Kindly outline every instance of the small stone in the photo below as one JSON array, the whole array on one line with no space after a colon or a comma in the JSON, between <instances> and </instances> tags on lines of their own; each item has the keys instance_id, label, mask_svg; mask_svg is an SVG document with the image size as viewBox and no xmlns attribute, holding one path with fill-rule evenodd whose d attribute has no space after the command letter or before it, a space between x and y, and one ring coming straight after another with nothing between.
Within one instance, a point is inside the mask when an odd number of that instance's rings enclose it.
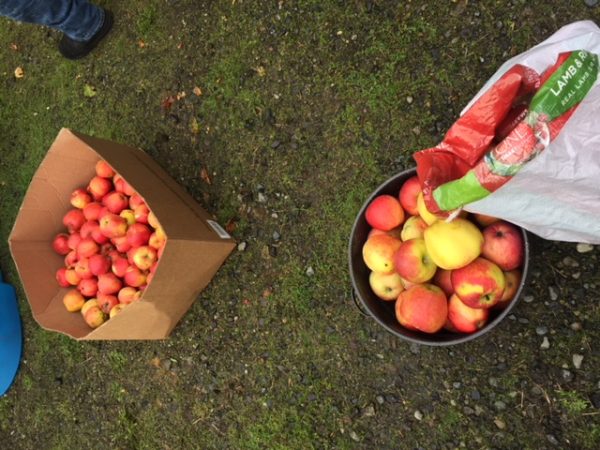
<instances>
[{"instance_id":1,"label":"small stone","mask_svg":"<svg viewBox=\"0 0 600 450\"><path fill-rule=\"evenodd\" d=\"M406 97L406 101L408 104L412 104L413 100L413 97L412 96L408 96Z\"/></svg>"},{"instance_id":2,"label":"small stone","mask_svg":"<svg viewBox=\"0 0 600 450\"><path fill-rule=\"evenodd\" d=\"M359 443L360 439L356 432L352 431L349 434L352 440L353 440Z\"/></svg>"},{"instance_id":3,"label":"small stone","mask_svg":"<svg viewBox=\"0 0 600 450\"><path fill-rule=\"evenodd\" d=\"M496 378L492 377L490 377L488 381L489 384L493 387L498 387L498 380Z\"/></svg>"},{"instance_id":4,"label":"small stone","mask_svg":"<svg viewBox=\"0 0 600 450\"><path fill-rule=\"evenodd\" d=\"M245 251L245 250L247 247L247 243L243 241L244 242L240 242L237 247L237 250L241 252Z\"/></svg>"},{"instance_id":5,"label":"small stone","mask_svg":"<svg viewBox=\"0 0 600 450\"><path fill-rule=\"evenodd\" d=\"M456 389L458 389L463 385L459 382L453 382L453 387Z\"/></svg>"},{"instance_id":6,"label":"small stone","mask_svg":"<svg viewBox=\"0 0 600 450\"><path fill-rule=\"evenodd\" d=\"M385 401L384 397L380 395L379 394L376 398L377 403L380 405L382 405Z\"/></svg>"},{"instance_id":7,"label":"small stone","mask_svg":"<svg viewBox=\"0 0 600 450\"><path fill-rule=\"evenodd\" d=\"M584 358L583 355L577 354L573 354L572 358L573 364L576 369L580 369Z\"/></svg>"},{"instance_id":8,"label":"small stone","mask_svg":"<svg viewBox=\"0 0 600 450\"><path fill-rule=\"evenodd\" d=\"M558 295L555 290L551 285L548 289L550 297L550 298L552 301L556 301L558 299Z\"/></svg>"},{"instance_id":9,"label":"small stone","mask_svg":"<svg viewBox=\"0 0 600 450\"><path fill-rule=\"evenodd\" d=\"M417 410L414 412L414 416L416 420L421 421L423 419L423 415L421 411Z\"/></svg>"},{"instance_id":10,"label":"small stone","mask_svg":"<svg viewBox=\"0 0 600 450\"><path fill-rule=\"evenodd\" d=\"M498 418L497 418L493 420L498 429L502 430L506 429L506 424L502 419Z\"/></svg>"},{"instance_id":11,"label":"small stone","mask_svg":"<svg viewBox=\"0 0 600 450\"><path fill-rule=\"evenodd\" d=\"M573 379L573 375L569 370L565 369L563 369L562 372L562 376L565 381L570 381Z\"/></svg>"},{"instance_id":12,"label":"small stone","mask_svg":"<svg viewBox=\"0 0 600 450\"><path fill-rule=\"evenodd\" d=\"M562 261L565 266L570 267L579 267L579 263L576 260L569 256L566 256Z\"/></svg>"},{"instance_id":13,"label":"small stone","mask_svg":"<svg viewBox=\"0 0 600 450\"><path fill-rule=\"evenodd\" d=\"M542 342L542 343L540 346L541 349L545 350L550 348L550 343L547 337L545 335Z\"/></svg>"},{"instance_id":14,"label":"small stone","mask_svg":"<svg viewBox=\"0 0 600 450\"><path fill-rule=\"evenodd\" d=\"M259 203L266 203L267 201L267 197L261 192L259 192L257 198Z\"/></svg>"},{"instance_id":15,"label":"small stone","mask_svg":"<svg viewBox=\"0 0 600 450\"><path fill-rule=\"evenodd\" d=\"M545 326L539 326L537 327L536 328L536 334L543 336L548 333L548 328Z\"/></svg>"},{"instance_id":16,"label":"small stone","mask_svg":"<svg viewBox=\"0 0 600 450\"><path fill-rule=\"evenodd\" d=\"M471 415L475 414L475 410L470 407L466 406L463 409L464 414L467 415Z\"/></svg>"},{"instance_id":17,"label":"small stone","mask_svg":"<svg viewBox=\"0 0 600 450\"><path fill-rule=\"evenodd\" d=\"M476 405L475 408L475 412L476 416L479 416L485 412L484 408L478 405Z\"/></svg>"},{"instance_id":18,"label":"small stone","mask_svg":"<svg viewBox=\"0 0 600 450\"><path fill-rule=\"evenodd\" d=\"M375 409L373 405L368 405L367 407L363 409L362 414L365 417L371 417L375 416Z\"/></svg>"},{"instance_id":19,"label":"small stone","mask_svg":"<svg viewBox=\"0 0 600 450\"><path fill-rule=\"evenodd\" d=\"M277 140L275 141L271 144L271 148L275 149L275 148L279 147L281 143L279 143L281 142Z\"/></svg>"},{"instance_id":20,"label":"small stone","mask_svg":"<svg viewBox=\"0 0 600 450\"><path fill-rule=\"evenodd\" d=\"M314 276L315 272L313 268L310 265L306 270L306 275L309 276Z\"/></svg>"},{"instance_id":21,"label":"small stone","mask_svg":"<svg viewBox=\"0 0 600 450\"><path fill-rule=\"evenodd\" d=\"M473 390L470 395L472 400L480 400L481 396L480 392L477 390Z\"/></svg>"},{"instance_id":22,"label":"small stone","mask_svg":"<svg viewBox=\"0 0 600 450\"><path fill-rule=\"evenodd\" d=\"M572 274L572 278L577 280L578 279L580 278L581 274L580 272L575 272Z\"/></svg>"},{"instance_id":23,"label":"small stone","mask_svg":"<svg viewBox=\"0 0 600 450\"><path fill-rule=\"evenodd\" d=\"M584 0L584 4L589 7L594 7L598 5L599 4L599 0Z\"/></svg>"},{"instance_id":24,"label":"small stone","mask_svg":"<svg viewBox=\"0 0 600 450\"><path fill-rule=\"evenodd\" d=\"M499 400L494 403L494 407L499 411L505 410L506 408L506 404L502 401Z\"/></svg>"},{"instance_id":25,"label":"small stone","mask_svg":"<svg viewBox=\"0 0 600 450\"><path fill-rule=\"evenodd\" d=\"M574 331L580 331L582 328L582 324L579 322L574 322L570 324L570 328Z\"/></svg>"},{"instance_id":26,"label":"small stone","mask_svg":"<svg viewBox=\"0 0 600 450\"><path fill-rule=\"evenodd\" d=\"M553 445L558 446L559 444L559 443L555 436L551 435L552 434L547 434L546 437L549 442Z\"/></svg>"},{"instance_id":27,"label":"small stone","mask_svg":"<svg viewBox=\"0 0 600 450\"><path fill-rule=\"evenodd\" d=\"M411 353L416 355L420 353L420 347L419 345L415 343L411 343L409 348Z\"/></svg>"},{"instance_id":28,"label":"small stone","mask_svg":"<svg viewBox=\"0 0 600 450\"><path fill-rule=\"evenodd\" d=\"M526 296L525 295L523 299L525 303L529 303L533 302L534 298L533 296L529 295Z\"/></svg>"},{"instance_id":29,"label":"small stone","mask_svg":"<svg viewBox=\"0 0 600 450\"><path fill-rule=\"evenodd\" d=\"M275 241L279 241L281 237L280 233L276 231L274 231L272 235L272 239Z\"/></svg>"},{"instance_id":30,"label":"small stone","mask_svg":"<svg viewBox=\"0 0 600 450\"><path fill-rule=\"evenodd\" d=\"M592 245L585 243L578 243L576 247L577 252L582 253L587 253L593 251L594 247Z\"/></svg>"},{"instance_id":31,"label":"small stone","mask_svg":"<svg viewBox=\"0 0 600 450\"><path fill-rule=\"evenodd\" d=\"M524 324L528 324L529 322L529 320L525 318L519 318L518 321L519 323Z\"/></svg>"}]
</instances>

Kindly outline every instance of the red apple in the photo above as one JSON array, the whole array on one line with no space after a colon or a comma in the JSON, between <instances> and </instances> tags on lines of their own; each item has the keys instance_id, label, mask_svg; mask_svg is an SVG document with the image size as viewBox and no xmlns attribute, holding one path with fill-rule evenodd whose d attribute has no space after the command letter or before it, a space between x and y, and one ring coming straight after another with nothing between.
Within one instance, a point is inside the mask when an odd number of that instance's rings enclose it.
<instances>
[{"instance_id":1,"label":"red apple","mask_svg":"<svg viewBox=\"0 0 600 450\"><path fill-rule=\"evenodd\" d=\"M484 229L483 232L484 241L482 249L482 256L497 264L503 271L509 271L519 268L523 262L524 247L522 235L520 231L516 226L504 221L497 221Z\"/></svg>"},{"instance_id":2,"label":"red apple","mask_svg":"<svg viewBox=\"0 0 600 450\"><path fill-rule=\"evenodd\" d=\"M118 292L122 287L122 283L120 279L115 275L111 272L107 272L98 276L98 292L105 294L114 294Z\"/></svg>"},{"instance_id":3,"label":"red apple","mask_svg":"<svg viewBox=\"0 0 600 450\"><path fill-rule=\"evenodd\" d=\"M126 272L123 278L126 285L134 287L140 287L146 283L146 274L137 267L135 266L129 266L126 270Z\"/></svg>"},{"instance_id":4,"label":"red apple","mask_svg":"<svg viewBox=\"0 0 600 450\"><path fill-rule=\"evenodd\" d=\"M124 304L120 304L120 303L116 305L110 310L109 317L111 319L113 318L123 310L126 305Z\"/></svg>"},{"instance_id":5,"label":"red apple","mask_svg":"<svg viewBox=\"0 0 600 450\"><path fill-rule=\"evenodd\" d=\"M95 171L97 176L104 178L112 178L115 174L114 170L107 162L103 160L99 160L96 164L95 167Z\"/></svg>"},{"instance_id":6,"label":"red apple","mask_svg":"<svg viewBox=\"0 0 600 450\"><path fill-rule=\"evenodd\" d=\"M451 274L451 279L455 292L464 303L472 308L490 308L500 301L505 287L505 278L501 269L494 263L482 257L479 257L466 266L453 270Z\"/></svg>"},{"instance_id":7,"label":"red apple","mask_svg":"<svg viewBox=\"0 0 600 450\"><path fill-rule=\"evenodd\" d=\"M107 194L113 189L113 185L110 179L105 178L97 176L94 176L90 181L87 188L94 200L99 201Z\"/></svg>"},{"instance_id":8,"label":"red apple","mask_svg":"<svg viewBox=\"0 0 600 450\"><path fill-rule=\"evenodd\" d=\"M70 289L63 297L63 303L66 308L68 312L75 312L80 310L85 302L85 298L83 296L79 291L75 289Z\"/></svg>"},{"instance_id":9,"label":"red apple","mask_svg":"<svg viewBox=\"0 0 600 450\"><path fill-rule=\"evenodd\" d=\"M100 217L99 222L100 230L102 234L110 238L114 238L126 235L127 227L127 223L125 219L115 214L111 213L107 213Z\"/></svg>"},{"instance_id":10,"label":"red apple","mask_svg":"<svg viewBox=\"0 0 600 450\"><path fill-rule=\"evenodd\" d=\"M81 239L77 246L77 254L79 258L88 258L98 252L100 248L98 244L90 237Z\"/></svg>"},{"instance_id":11,"label":"red apple","mask_svg":"<svg viewBox=\"0 0 600 450\"><path fill-rule=\"evenodd\" d=\"M110 212L114 214L118 214L122 211L127 208L128 204L127 198L122 192L112 191L105 195L102 199L102 204L107 207Z\"/></svg>"},{"instance_id":12,"label":"red apple","mask_svg":"<svg viewBox=\"0 0 600 450\"><path fill-rule=\"evenodd\" d=\"M126 235L125 236L121 236L113 238L112 237L112 241L115 246L115 247L119 252L124 253L128 252L131 248L131 244L129 242Z\"/></svg>"},{"instance_id":13,"label":"red apple","mask_svg":"<svg viewBox=\"0 0 600 450\"><path fill-rule=\"evenodd\" d=\"M100 211L104 208L102 207L104 206L97 202L90 202L84 207L82 213L83 211L84 216L88 221L91 220L98 221Z\"/></svg>"},{"instance_id":14,"label":"red apple","mask_svg":"<svg viewBox=\"0 0 600 450\"><path fill-rule=\"evenodd\" d=\"M99 224L95 225L97 226L94 226L91 232L91 238L102 247L105 244L109 243L110 238L104 235L101 230Z\"/></svg>"},{"instance_id":15,"label":"red apple","mask_svg":"<svg viewBox=\"0 0 600 450\"><path fill-rule=\"evenodd\" d=\"M111 268L111 260L108 256L101 254L95 254L89 257L89 264L90 270L92 274L97 276L108 272Z\"/></svg>"},{"instance_id":16,"label":"red apple","mask_svg":"<svg viewBox=\"0 0 600 450\"><path fill-rule=\"evenodd\" d=\"M120 303L126 305L138 300L141 296L142 292L134 287L130 286L125 286L119 291L118 295L118 299Z\"/></svg>"},{"instance_id":17,"label":"red apple","mask_svg":"<svg viewBox=\"0 0 600 450\"><path fill-rule=\"evenodd\" d=\"M156 232L153 232L150 236L148 241L148 245L158 250L159 248L163 247L163 246L165 242ZM381 232L382 235L386 232Z\"/></svg>"},{"instance_id":18,"label":"red apple","mask_svg":"<svg viewBox=\"0 0 600 450\"><path fill-rule=\"evenodd\" d=\"M67 255L71 250L68 244L69 235L62 233L58 233L55 237L52 243L53 250L60 255Z\"/></svg>"},{"instance_id":19,"label":"red apple","mask_svg":"<svg viewBox=\"0 0 600 450\"><path fill-rule=\"evenodd\" d=\"M76 263L74 267L74 269L76 273L80 279L86 279L91 278L93 277L93 273L91 271L89 267L89 259L86 257L82 258L80 258Z\"/></svg>"},{"instance_id":20,"label":"red apple","mask_svg":"<svg viewBox=\"0 0 600 450\"><path fill-rule=\"evenodd\" d=\"M132 247L139 247L148 244L150 237L152 233L150 229L147 225L140 223L135 223L128 228L126 236L129 243Z\"/></svg>"},{"instance_id":21,"label":"red apple","mask_svg":"<svg viewBox=\"0 0 600 450\"><path fill-rule=\"evenodd\" d=\"M415 285L400 293L395 306L396 317L400 324L410 329L413 329L428 333L435 333L443 327L446 321L448 313L447 300L445 295L441 289L434 285L428 283Z\"/></svg>"},{"instance_id":22,"label":"red apple","mask_svg":"<svg viewBox=\"0 0 600 450\"><path fill-rule=\"evenodd\" d=\"M98 306L105 314L109 314L111 309L115 306L119 304L119 301L115 295L99 293L97 299Z\"/></svg>"},{"instance_id":23,"label":"red apple","mask_svg":"<svg viewBox=\"0 0 600 450\"><path fill-rule=\"evenodd\" d=\"M522 278L522 274L520 270L512 270L504 273L506 285L501 299L494 307L494 309L503 309L507 307L511 302L514 298L519 288Z\"/></svg>"},{"instance_id":24,"label":"red apple","mask_svg":"<svg viewBox=\"0 0 600 450\"><path fill-rule=\"evenodd\" d=\"M401 228L400 226L387 231L386 231L374 228L372 228L369 232L367 236L367 239L375 235L380 234L386 234L393 237L397 239L401 239L402 226ZM157 233L160 229L162 233L162 228L157 228Z\"/></svg>"},{"instance_id":25,"label":"red apple","mask_svg":"<svg viewBox=\"0 0 600 450\"><path fill-rule=\"evenodd\" d=\"M472 308L468 306L455 294L450 297L448 304L448 319L454 330L464 333L472 333L482 328L485 324L489 315L489 309L476 308Z\"/></svg>"},{"instance_id":26,"label":"red apple","mask_svg":"<svg viewBox=\"0 0 600 450\"><path fill-rule=\"evenodd\" d=\"M122 278L124 277L128 267L130 266L130 264L126 258L119 256L115 258L114 258L112 262L111 269L114 274L119 277Z\"/></svg>"},{"instance_id":27,"label":"red apple","mask_svg":"<svg viewBox=\"0 0 600 450\"><path fill-rule=\"evenodd\" d=\"M430 280L435 274L437 267L430 257L428 253L423 239L412 239L403 242L393 256L393 262L396 272L403 278L413 283L423 283Z\"/></svg>"},{"instance_id":28,"label":"red apple","mask_svg":"<svg viewBox=\"0 0 600 450\"><path fill-rule=\"evenodd\" d=\"M148 214L147 221L148 219L148 224L155 229L161 227L160 223L157 218L155 214L151 211Z\"/></svg>"},{"instance_id":29,"label":"red apple","mask_svg":"<svg viewBox=\"0 0 600 450\"><path fill-rule=\"evenodd\" d=\"M96 221L91 221L87 220L81 227L79 231L79 233L82 238L86 238L91 237L92 230L94 229L94 225L98 225Z\"/></svg>"},{"instance_id":30,"label":"red apple","mask_svg":"<svg viewBox=\"0 0 600 450\"><path fill-rule=\"evenodd\" d=\"M135 221L139 223L143 223L147 224L148 222L149 209L146 204L141 204L134 208L134 213Z\"/></svg>"},{"instance_id":31,"label":"red apple","mask_svg":"<svg viewBox=\"0 0 600 450\"><path fill-rule=\"evenodd\" d=\"M74 208L83 209L86 205L92 202L92 197L85 189L79 188L71 192L70 203Z\"/></svg>"},{"instance_id":32,"label":"red apple","mask_svg":"<svg viewBox=\"0 0 600 450\"><path fill-rule=\"evenodd\" d=\"M74 268L67 268L65 272L65 278L69 284L73 286L77 286L81 278L80 277L77 273Z\"/></svg>"},{"instance_id":33,"label":"red apple","mask_svg":"<svg viewBox=\"0 0 600 450\"><path fill-rule=\"evenodd\" d=\"M76 250L79 244L82 239L80 233L78 232L74 232L69 235L68 240L68 247L72 250Z\"/></svg>"},{"instance_id":34,"label":"red apple","mask_svg":"<svg viewBox=\"0 0 600 450\"><path fill-rule=\"evenodd\" d=\"M399 194L399 200L401 205L403 209L413 216L418 216L417 201L418 196L421 191L421 186L419 180L417 176L413 176L404 183L400 189Z\"/></svg>"},{"instance_id":35,"label":"red apple","mask_svg":"<svg viewBox=\"0 0 600 450\"><path fill-rule=\"evenodd\" d=\"M473 216L474 220L480 225L484 227L486 227L500 220L498 218L484 214L474 213Z\"/></svg>"},{"instance_id":36,"label":"red apple","mask_svg":"<svg viewBox=\"0 0 600 450\"><path fill-rule=\"evenodd\" d=\"M155 248L145 245L139 247L131 249L133 262L140 270L145 271L149 269L157 260L157 252Z\"/></svg>"},{"instance_id":37,"label":"red apple","mask_svg":"<svg viewBox=\"0 0 600 450\"><path fill-rule=\"evenodd\" d=\"M81 294L85 297L89 298L93 297L97 294L98 286L97 280L94 276L93 278L88 278L80 280L78 284L77 288Z\"/></svg>"},{"instance_id":38,"label":"red apple","mask_svg":"<svg viewBox=\"0 0 600 450\"><path fill-rule=\"evenodd\" d=\"M135 193L130 196L129 201L129 208L133 210L137 209L135 208L141 205L145 205L145 201L143 199L138 193Z\"/></svg>"},{"instance_id":39,"label":"red apple","mask_svg":"<svg viewBox=\"0 0 600 450\"><path fill-rule=\"evenodd\" d=\"M66 270L68 270L64 267L57 269L56 275L56 279L60 287L67 287L72 286L66 278Z\"/></svg>"},{"instance_id":40,"label":"red apple","mask_svg":"<svg viewBox=\"0 0 600 450\"><path fill-rule=\"evenodd\" d=\"M371 227L386 231L390 230L399 226L403 223L405 214L399 201L394 197L390 195L380 195L373 199L366 209L365 214L365 218L367 222Z\"/></svg>"},{"instance_id":41,"label":"red apple","mask_svg":"<svg viewBox=\"0 0 600 450\"><path fill-rule=\"evenodd\" d=\"M78 259L76 250L71 250L65 257L64 261L67 268L71 268L74 266Z\"/></svg>"},{"instance_id":42,"label":"red apple","mask_svg":"<svg viewBox=\"0 0 600 450\"><path fill-rule=\"evenodd\" d=\"M124 194L125 195L129 196L134 195L135 191L124 179L121 175L117 174L115 174L114 178L113 176L113 181L115 188L116 191Z\"/></svg>"},{"instance_id":43,"label":"red apple","mask_svg":"<svg viewBox=\"0 0 600 450\"><path fill-rule=\"evenodd\" d=\"M86 220L85 217L80 209L71 209L64 215L62 220L63 224L67 227L67 230L71 233L79 230Z\"/></svg>"},{"instance_id":44,"label":"red apple","mask_svg":"<svg viewBox=\"0 0 600 450\"><path fill-rule=\"evenodd\" d=\"M433 278L433 283L435 284L443 290L445 294L448 298L454 293L454 289L452 285L451 276L451 271L439 268Z\"/></svg>"}]
</instances>

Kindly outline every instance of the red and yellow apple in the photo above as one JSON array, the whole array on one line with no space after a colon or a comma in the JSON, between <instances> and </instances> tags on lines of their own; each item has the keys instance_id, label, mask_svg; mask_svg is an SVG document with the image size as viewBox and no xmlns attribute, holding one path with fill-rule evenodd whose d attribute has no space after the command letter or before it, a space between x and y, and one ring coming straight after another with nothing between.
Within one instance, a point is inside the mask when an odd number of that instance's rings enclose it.
<instances>
[{"instance_id":1,"label":"red and yellow apple","mask_svg":"<svg viewBox=\"0 0 600 450\"><path fill-rule=\"evenodd\" d=\"M114 294L118 292L122 287L122 283L121 279L111 272L107 272L98 276L98 292L105 294Z\"/></svg>"},{"instance_id":2,"label":"red and yellow apple","mask_svg":"<svg viewBox=\"0 0 600 450\"><path fill-rule=\"evenodd\" d=\"M113 189L113 185L110 179L105 178L96 176L90 180L87 189L90 193L95 201L99 201L107 194Z\"/></svg>"},{"instance_id":3,"label":"red and yellow apple","mask_svg":"<svg viewBox=\"0 0 600 450\"><path fill-rule=\"evenodd\" d=\"M446 321L448 313L448 309L446 296L440 288L434 285L425 283L412 286L399 294L395 307L395 311L396 317L400 324L409 329L421 331L427 333L435 333L443 327Z\"/></svg>"},{"instance_id":4,"label":"red and yellow apple","mask_svg":"<svg viewBox=\"0 0 600 450\"><path fill-rule=\"evenodd\" d=\"M380 230L387 231L397 227L403 223L405 215L404 211L398 199L390 195L379 195L372 200L365 210L365 218L368 224L372 227Z\"/></svg>"},{"instance_id":5,"label":"red and yellow apple","mask_svg":"<svg viewBox=\"0 0 600 450\"><path fill-rule=\"evenodd\" d=\"M371 236L363 245L362 252L363 260L369 269L376 272L390 273L394 271L394 254L398 249L402 243L400 240L385 234Z\"/></svg>"},{"instance_id":6,"label":"red and yellow apple","mask_svg":"<svg viewBox=\"0 0 600 450\"><path fill-rule=\"evenodd\" d=\"M128 207L128 202L127 198L122 192L112 191L105 195L102 199L102 204L107 207L110 212L114 214L118 214L122 211Z\"/></svg>"},{"instance_id":7,"label":"red and yellow apple","mask_svg":"<svg viewBox=\"0 0 600 450\"><path fill-rule=\"evenodd\" d=\"M63 297L63 303L68 312L75 312L80 310L85 302L85 298L83 296L78 290L74 289L69 289L71 290L67 291Z\"/></svg>"},{"instance_id":8,"label":"red and yellow apple","mask_svg":"<svg viewBox=\"0 0 600 450\"><path fill-rule=\"evenodd\" d=\"M423 283L430 280L435 274L437 267L431 258L426 248L424 239L410 239L410 240L402 242L393 257L393 264L397 273L403 278L413 283Z\"/></svg>"},{"instance_id":9,"label":"red and yellow apple","mask_svg":"<svg viewBox=\"0 0 600 450\"><path fill-rule=\"evenodd\" d=\"M133 262L140 270L145 271L149 269L157 260L157 251L152 247L147 245L143 245L138 247L131 249L131 257Z\"/></svg>"},{"instance_id":10,"label":"red and yellow apple","mask_svg":"<svg viewBox=\"0 0 600 450\"><path fill-rule=\"evenodd\" d=\"M100 231L106 236L110 238L114 238L126 235L127 228L127 224L126 220L118 215L111 213L107 213L100 217L99 221Z\"/></svg>"},{"instance_id":11,"label":"red and yellow apple","mask_svg":"<svg viewBox=\"0 0 600 450\"><path fill-rule=\"evenodd\" d=\"M114 170L107 162L103 160L99 160L96 164L95 167L95 171L97 176L104 178L108 178L108 179L112 178L115 174Z\"/></svg>"},{"instance_id":12,"label":"red and yellow apple","mask_svg":"<svg viewBox=\"0 0 600 450\"><path fill-rule=\"evenodd\" d=\"M475 308L470 307L463 302L456 294L455 294L450 297L448 304L448 320L452 327L452 329L462 333L472 333L482 328L486 323L489 316L489 309Z\"/></svg>"},{"instance_id":13,"label":"red and yellow apple","mask_svg":"<svg viewBox=\"0 0 600 450\"><path fill-rule=\"evenodd\" d=\"M454 292L454 290L451 279L451 271L449 270L439 268L436 272L433 278L432 282L443 290L445 294L449 299Z\"/></svg>"},{"instance_id":14,"label":"red and yellow apple","mask_svg":"<svg viewBox=\"0 0 600 450\"><path fill-rule=\"evenodd\" d=\"M71 209L64 215L62 221L65 226L70 233L78 231L81 227L86 221L85 217L83 214L82 210L78 209Z\"/></svg>"},{"instance_id":15,"label":"red and yellow apple","mask_svg":"<svg viewBox=\"0 0 600 450\"><path fill-rule=\"evenodd\" d=\"M103 324L106 320L106 316L104 312L97 306L90 306L83 315L85 323L92 328L96 328Z\"/></svg>"},{"instance_id":16,"label":"red and yellow apple","mask_svg":"<svg viewBox=\"0 0 600 450\"><path fill-rule=\"evenodd\" d=\"M505 278L501 269L494 263L484 258L480 257L465 266L452 271L451 278L455 292L462 301L468 306L475 308L490 308L500 301L505 288Z\"/></svg>"},{"instance_id":17,"label":"red and yellow apple","mask_svg":"<svg viewBox=\"0 0 600 450\"><path fill-rule=\"evenodd\" d=\"M403 225L400 237L402 241L406 241L410 239L421 238L423 237L424 231L428 226L426 222L419 216L410 216Z\"/></svg>"},{"instance_id":18,"label":"red and yellow apple","mask_svg":"<svg viewBox=\"0 0 600 450\"><path fill-rule=\"evenodd\" d=\"M70 200L70 204L74 207L78 209L83 209L88 203L92 202L92 198L90 194L84 189L78 188L71 193Z\"/></svg>"},{"instance_id":19,"label":"red and yellow apple","mask_svg":"<svg viewBox=\"0 0 600 450\"><path fill-rule=\"evenodd\" d=\"M65 233L58 233L55 237L52 243L52 246L55 252L60 255L67 255L71 250L68 244L69 235Z\"/></svg>"},{"instance_id":20,"label":"red and yellow apple","mask_svg":"<svg viewBox=\"0 0 600 450\"><path fill-rule=\"evenodd\" d=\"M515 270L504 272L505 280L505 288L502 296L498 303L493 307L496 309L503 309L507 307L511 302L514 298L519 288L522 278L522 274L520 270L515 269Z\"/></svg>"}]
</instances>

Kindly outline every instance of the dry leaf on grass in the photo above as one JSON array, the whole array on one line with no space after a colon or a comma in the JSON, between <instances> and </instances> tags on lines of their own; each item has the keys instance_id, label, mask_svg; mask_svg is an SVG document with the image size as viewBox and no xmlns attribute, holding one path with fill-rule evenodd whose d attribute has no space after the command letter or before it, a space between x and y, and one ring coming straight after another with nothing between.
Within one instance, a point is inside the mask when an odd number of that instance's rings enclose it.
<instances>
[{"instance_id":1,"label":"dry leaf on grass","mask_svg":"<svg viewBox=\"0 0 600 450\"><path fill-rule=\"evenodd\" d=\"M193 92L196 96L200 96L202 95L202 91L200 87L196 86L193 88Z\"/></svg>"},{"instance_id":2,"label":"dry leaf on grass","mask_svg":"<svg viewBox=\"0 0 600 450\"><path fill-rule=\"evenodd\" d=\"M208 172L206 168L202 167L200 171L200 177L203 181L209 185L213 184L212 183L212 181Z\"/></svg>"},{"instance_id":3,"label":"dry leaf on grass","mask_svg":"<svg viewBox=\"0 0 600 450\"><path fill-rule=\"evenodd\" d=\"M23 69L22 67L18 67L14 70L14 74L15 78L19 79L23 78L25 74Z\"/></svg>"}]
</instances>

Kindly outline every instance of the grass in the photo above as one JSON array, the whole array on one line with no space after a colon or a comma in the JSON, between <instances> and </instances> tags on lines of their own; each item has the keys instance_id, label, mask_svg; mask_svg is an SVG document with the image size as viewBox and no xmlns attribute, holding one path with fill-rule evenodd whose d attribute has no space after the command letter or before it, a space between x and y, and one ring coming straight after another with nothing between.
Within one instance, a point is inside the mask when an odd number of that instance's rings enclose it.
<instances>
[{"instance_id":1,"label":"grass","mask_svg":"<svg viewBox=\"0 0 600 450\"><path fill-rule=\"evenodd\" d=\"M526 291L540 302L518 304L515 314L530 324L507 320L486 337L452 349L416 348L388 334L374 321L359 315L350 301L347 243L357 211L376 186L412 164L412 152L435 145L469 99L504 60L534 45L560 26L576 19L598 18L598 10L559 2L478 2L443 2L435 7L421 2L363 1L221 2L103 2L115 11L116 29L91 57L75 63L61 59L56 50L57 32L3 20L0 29L0 230L0 266L17 291L25 331L24 360L13 388L0 401L0 435L6 447L180 449L426 448L438 446L480 448L547 448L550 433L566 448L598 448L600 436L589 396L597 390L597 363L592 356L600 309L589 304L580 282L561 278L562 297L577 302L544 306L548 285L559 283L551 270L567 255L579 259L586 283L596 282L597 251L581 258L568 243L544 243L531 264L539 273ZM40 328L32 317L6 242L29 182L61 127L143 148L208 211L230 227L236 241L247 243L245 251L234 251L167 340L142 342L79 342ZM562 376L564 357L573 353L585 354L583 369L568 383ZM534 326L539 322L552 329L551 348L543 352ZM533 385L554 394L554 401L532 392ZM576 319L585 325L577 334L567 326ZM466 415L464 405L482 408L478 415ZM14 79L14 68L23 67L25 78ZM508 406L501 412L493 407L499 398ZM498 416L508 425L503 431L493 422ZM421 422L414 418L416 408L425 413ZM478 401L469 396L474 388L482 395Z\"/></svg>"}]
</instances>

